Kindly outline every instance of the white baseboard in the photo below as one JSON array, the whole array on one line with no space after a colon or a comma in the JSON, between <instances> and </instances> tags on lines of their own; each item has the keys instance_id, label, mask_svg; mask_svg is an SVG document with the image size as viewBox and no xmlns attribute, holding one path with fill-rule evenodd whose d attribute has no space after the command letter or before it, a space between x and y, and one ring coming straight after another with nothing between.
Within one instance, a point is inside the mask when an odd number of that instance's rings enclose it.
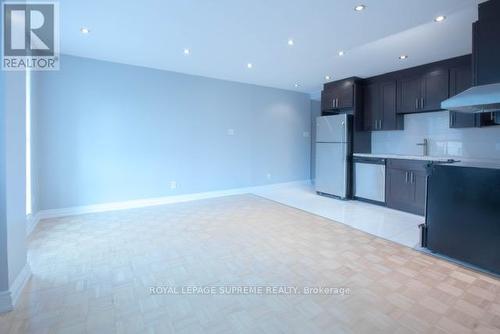
<instances>
[{"instance_id":1,"label":"white baseboard","mask_svg":"<svg viewBox=\"0 0 500 334\"><path fill-rule=\"evenodd\" d=\"M26 233L28 237L31 234L38 224L40 220L40 217L38 213L34 214L32 214L28 215L27 219L26 228Z\"/></svg>"},{"instance_id":2,"label":"white baseboard","mask_svg":"<svg viewBox=\"0 0 500 334\"><path fill-rule=\"evenodd\" d=\"M10 292L13 306L14 304L15 306L26 284L29 280L31 277L31 270L28 264L25 264L25 265L13 283L10 288Z\"/></svg>"},{"instance_id":3,"label":"white baseboard","mask_svg":"<svg viewBox=\"0 0 500 334\"><path fill-rule=\"evenodd\" d=\"M29 280L31 276L31 271L29 265L25 263L25 265L12 284L9 290L0 292L0 313L8 312L13 310L26 284Z\"/></svg>"},{"instance_id":4,"label":"white baseboard","mask_svg":"<svg viewBox=\"0 0 500 334\"><path fill-rule=\"evenodd\" d=\"M13 309L13 305L11 297L10 291L0 291L0 314L14 310Z\"/></svg>"},{"instance_id":5,"label":"white baseboard","mask_svg":"<svg viewBox=\"0 0 500 334\"><path fill-rule=\"evenodd\" d=\"M43 220L61 217L93 213L122 210L147 207L184 202L233 195L249 193L266 190L278 189L284 187L296 185L302 185L311 184L310 180L299 181L241 188L235 188L226 190L180 195L120 202L107 203L50 210L43 210L35 214L28 226L27 230L31 233L39 222Z\"/></svg>"}]
</instances>

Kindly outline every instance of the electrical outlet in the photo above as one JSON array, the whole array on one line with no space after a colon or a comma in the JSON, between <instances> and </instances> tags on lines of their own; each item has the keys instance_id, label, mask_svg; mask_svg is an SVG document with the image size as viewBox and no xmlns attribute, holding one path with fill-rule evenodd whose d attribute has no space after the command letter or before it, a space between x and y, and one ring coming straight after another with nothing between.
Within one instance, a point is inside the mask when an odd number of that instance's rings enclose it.
<instances>
[{"instance_id":1,"label":"electrical outlet","mask_svg":"<svg viewBox=\"0 0 500 334\"><path fill-rule=\"evenodd\" d=\"M235 130L233 129L227 129L227 135L230 136L234 136L235 134Z\"/></svg>"},{"instance_id":2,"label":"electrical outlet","mask_svg":"<svg viewBox=\"0 0 500 334\"><path fill-rule=\"evenodd\" d=\"M171 181L170 184L170 189L173 190L177 188L177 184L176 181Z\"/></svg>"}]
</instances>

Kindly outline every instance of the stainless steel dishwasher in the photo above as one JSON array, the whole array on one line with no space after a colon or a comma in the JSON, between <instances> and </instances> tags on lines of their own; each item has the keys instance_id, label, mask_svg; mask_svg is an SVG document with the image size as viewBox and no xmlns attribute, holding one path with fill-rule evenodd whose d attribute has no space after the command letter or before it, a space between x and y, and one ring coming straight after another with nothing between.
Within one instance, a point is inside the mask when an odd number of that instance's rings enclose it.
<instances>
[{"instance_id":1,"label":"stainless steel dishwasher","mask_svg":"<svg viewBox=\"0 0 500 334\"><path fill-rule=\"evenodd\" d=\"M386 159L381 158L361 157L357 157L353 157L354 167L354 178L353 182L354 188L354 198L378 204L385 204L385 193L386 171Z\"/></svg>"}]
</instances>

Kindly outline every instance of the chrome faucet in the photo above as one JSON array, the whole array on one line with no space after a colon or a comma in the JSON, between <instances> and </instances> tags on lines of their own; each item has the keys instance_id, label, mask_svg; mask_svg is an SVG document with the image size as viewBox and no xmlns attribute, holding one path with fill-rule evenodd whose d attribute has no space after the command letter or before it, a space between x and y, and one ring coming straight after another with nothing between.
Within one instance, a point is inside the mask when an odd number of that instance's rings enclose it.
<instances>
[{"instance_id":1,"label":"chrome faucet","mask_svg":"<svg viewBox=\"0 0 500 334\"><path fill-rule=\"evenodd\" d=\"M426 139L424 138L422 143L418 143L415 145L419 146L423 146L423 156L428 156L429 146L429 144L428 139Z\"/></svg>"}]
</instances>

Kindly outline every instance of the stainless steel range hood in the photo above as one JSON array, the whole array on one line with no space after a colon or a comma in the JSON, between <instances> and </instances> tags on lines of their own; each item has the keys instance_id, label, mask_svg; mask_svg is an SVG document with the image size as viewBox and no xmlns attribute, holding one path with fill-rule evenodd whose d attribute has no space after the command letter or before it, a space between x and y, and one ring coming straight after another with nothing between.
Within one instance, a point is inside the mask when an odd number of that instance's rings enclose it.
<instances>
[{"instance_id":1,"label":"stainless steel range hood","mask_svg":"<svg viewBox=\"0 0 500 334\"><path fill-rule=\"evenodd\" d=\"M461 93L446 100L441 103L441 108L446 110L470 113L495 112L500 110L500 83L492 84L473 87Z\"/></svg>"}]
</instances>

